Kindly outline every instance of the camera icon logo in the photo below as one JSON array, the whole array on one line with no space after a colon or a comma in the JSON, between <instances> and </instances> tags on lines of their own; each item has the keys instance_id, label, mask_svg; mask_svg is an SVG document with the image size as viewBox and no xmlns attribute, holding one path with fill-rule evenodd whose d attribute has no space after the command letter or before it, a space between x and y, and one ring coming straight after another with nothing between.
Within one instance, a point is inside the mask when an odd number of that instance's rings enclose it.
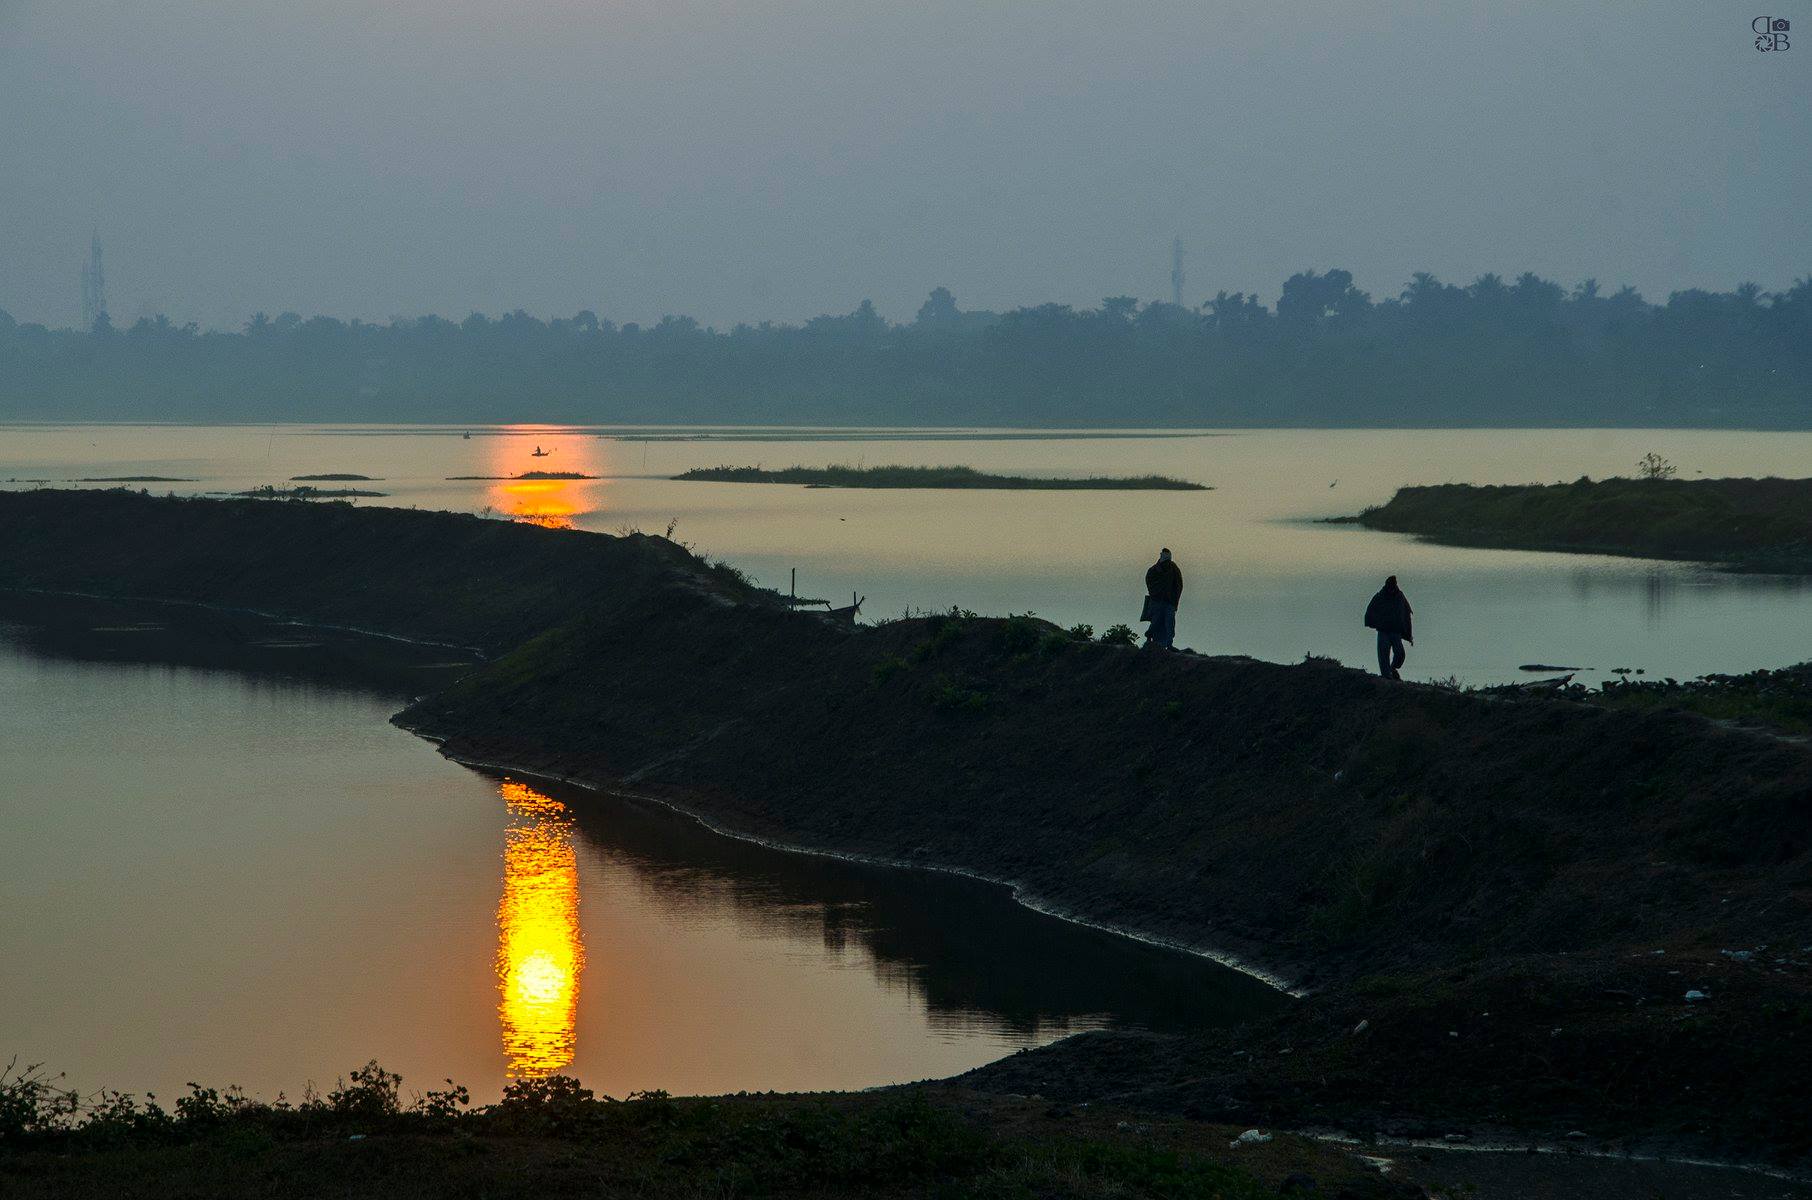
<instances>
[{"instance_id":1,"label":"camera icon logo","mask_svg":"<svg viewBox=\"0 0 1812 1200\"><path fill-rule=\"evenodd\" d=\"M1765 15L1754 19L1751 24L1752 31L1757 35L1754 40L1755 48L1759 51L1784 51L1790 48L1788 35L1790 31L1790 21L1786 18L1772 18Z\"/></svg>"}]
</instances>

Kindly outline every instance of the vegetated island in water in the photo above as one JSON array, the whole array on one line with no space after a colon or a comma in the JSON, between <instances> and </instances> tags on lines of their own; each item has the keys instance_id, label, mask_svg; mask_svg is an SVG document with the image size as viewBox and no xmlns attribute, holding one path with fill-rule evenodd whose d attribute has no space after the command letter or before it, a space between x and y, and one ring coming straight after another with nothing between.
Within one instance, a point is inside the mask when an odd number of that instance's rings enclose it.
<instances>
[{"instance_id":1,"label":"vegetated island in water","mask_svg":"<svg viewBox=\"0 0 1812 1200\"><path fill-rule=\"evenodd\" d=\"M578 472L530 470L516 475L475 475L446 477L448 481L509 481L522 480L526 481L541 480L592 480L600 477Z\"/></svg>"},{"instance_id":2,"label":"vegetated island in water","mask_svg":"<svg viewBox=\"0 0 1812 1200\"><path fill-rule=\"evenodd\" d=\"M258 499L307 500L382 497L388 494L382 492L349 488L335 489L320 489L305 484L290 488L281 488L274 485L263 485L242 491L226 494L239 498Z\"/></svg>"},{"instance_id":3,"label":"vegetated island in water","mask_svg":"<svg viewBox=\"0 0 1812 1200\"><path fill-rule=\"evenodd\" d=\"M327 481L348 482L372 482L380 480L362 474L350 473L322 473L298 475L290 477L290 482L323 482Z\"/></svg>"},{"instance_id":4,"label":"vegetated island in water","mask_svg":"<svg viewBox=\"0 0 1812 1200\"><path fill-rule=\"evenodd\" d=\"M960 466L889 466L861 467L834 465L822 468L796 466L778 470L749 467L722 466L691 469L673 478L679 481L695 481L790 484L830 488L1046 490L1155 490L1198 491L1213 490L1206 485L1163 476L1060 478L995 475Z\"/></svg>"},{"instance_id":5,"label":"vegetated island in water","mask_svg":"<svg viewBox=\"0 0 1812 1200\"><path fill-rule=\"evenodd\" d=\"M1339 521L1385 531L1409 533L1440 543L1475 547L1565 551L1715 563L1735 571L1812 573L1812 479L1738 478L1695 480L1614 478L1599 481L1583 478L1571 483L1489 486L1453 484L1401 488L1388 503Z\"/></svg>"},{"instance_id":6,"label":"vegetated island in water","mask_svg":"<svg viewBox=\"0 0 1812 1200\"><path fill-rule=\"evenodd\" d=\"M1134 650L1132 633L954 611L863 626L809 612L662 537L545 529L452 513L75 490L0 492L0 578L17 587L239 607L297 620L474 648L488 660L395 717L457 760L652 797L746 837L1010 880L1049 909L1179 944L1234 954L1299 986L1299 997L1239 1026L1177 1034L1132 1030L1088 1032L947 1081L958 1096L1039 1097L1040 1135L1061 1144L1113 1107L1240 1130L1332 1127L1419 1137L1484 1136L1804 1164L1812 1145L1800 1098L1812 1069L1812 908L1803 885L1812 862L1812 746L1704 718L1780 716L1781 673L1680 689L1488 695L1386 680L1315 657L1294 664ZM621 1108L663 1119L711 1110Z\"/></svg>"},{"instance_id":7,"label":"vegetated island in water","mask_svg":"<svg viewBox=\"0 0 1812 1200\"><path fill-rule=\"evenodd\" d=\"M108 483L112 484L135 483L194 482L193 477L169 477L150 475L141 476L87 477L64 479L32 478L28 479L9 478L6 482L16 483L20 482L37 484L58 483Z\"/></svg>"}]
</instances>

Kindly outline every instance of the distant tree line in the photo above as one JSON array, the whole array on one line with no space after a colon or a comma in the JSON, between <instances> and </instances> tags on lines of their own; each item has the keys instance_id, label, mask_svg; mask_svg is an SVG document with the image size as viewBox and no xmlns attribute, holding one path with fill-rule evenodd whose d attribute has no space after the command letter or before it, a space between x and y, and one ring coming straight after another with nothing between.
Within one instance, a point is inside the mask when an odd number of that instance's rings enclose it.
<instances>
[{"instance_id":1,"label":"distant tree line","mask_svg":"<svg viewBox=\"0 0 1812 1200\"><path fill-rule=\"evenodd\" d=\"M1749 283L1727 293L1683 290L1654 305L1627 287L1608 295L1591 279L1570 290L1528 272L1511 282L1490 273L1459 287L1418 272L1398 296L1376 301L1342 269L1291 275L1273 310L1247 294L1221 292L1195 309L1118 295L1089 310L1054 303L999 313L961 310L948 290L937 288L909 324L888 323L867 300L849 314L713 330L684 315L619 326L590 312L544 321L519 311L493 319L476 313L457 323L433 316L379 323L258 314L240 333L206 332L156 316L120 330L102 316L90 331L51 330L0 314L0 419L508 421L1053 425L1660 425L1812 428L1812 278L1772 295Z\"/></svg>"}]
</instances>

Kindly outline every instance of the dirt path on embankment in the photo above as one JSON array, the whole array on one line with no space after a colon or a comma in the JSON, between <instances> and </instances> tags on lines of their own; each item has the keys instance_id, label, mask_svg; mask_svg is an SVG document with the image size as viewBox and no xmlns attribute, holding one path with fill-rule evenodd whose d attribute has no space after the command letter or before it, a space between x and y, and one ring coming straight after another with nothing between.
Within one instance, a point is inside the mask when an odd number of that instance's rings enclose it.
<instances>
[{"instance_id":1,"label":"dirt path on embankment","mask_svg":"<svg viewBox=\"0 0 1812 1200\"><path fill-rule=\"evenodd\" d=\"M741 833L806 847L966 870L1014 883L1045 908L1252 962L1311 993L1277 1019L1229 1033L1178 1039L1096 1034L986 1068L975 1085L1119 1101L1193 1116L1439 1135L1509 1128L1535 1137L1649 1141L1715 1155L1802 1159L1812 1144L1797 1098L1812 1070L1811 753L1677 712L1618 712L1541 698L1507 701L1387 682L1334 666L1159 655L1071 640L1043 622L936 617L856 630L787 610L660 540L538 530L446 514L81 494L65 507L42 495L1 497L0 568L21 582L232 603L491 648L520 645L399 717L457 755L654 795Z\"/></svg>"}]
</instances>

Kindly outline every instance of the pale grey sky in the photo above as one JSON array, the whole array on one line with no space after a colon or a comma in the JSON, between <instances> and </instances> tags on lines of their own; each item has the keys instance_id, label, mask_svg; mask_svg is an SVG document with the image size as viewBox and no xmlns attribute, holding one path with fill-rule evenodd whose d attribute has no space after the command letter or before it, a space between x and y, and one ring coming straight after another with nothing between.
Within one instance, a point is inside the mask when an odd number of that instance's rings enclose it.
<instances>
[{"instance_id":1,"label":"pale grey sky","mask_svg":"<svg viewBox=\"0 0 1812 1200\"><path fill-rule=\"evenodd\" d=\"M1376 295L1394 294L1417 268L1460 282L1490 270L1634 284L1653 300L1680 286L1786 285L1812 265L1812 0L1756 0L1801 30L1788 53L1757 53L1748 8L1714 3L1444 2L1212 0L916 0L0 0L0 305L20 319L68 325L79 317L78 271L93 227L102 231L116 323L158 310L213 326L235 325L260 308L382 319L394 314L592 310L621 322L685 311L708 323L803 318L873 298L886 316L907 320L932 286L949 285L965 308L1167 295L1170 238L1185 238L1191 303L1221 288L1274 294L1288 272L1341 265Z\"/></svg>"}]
</instances>

